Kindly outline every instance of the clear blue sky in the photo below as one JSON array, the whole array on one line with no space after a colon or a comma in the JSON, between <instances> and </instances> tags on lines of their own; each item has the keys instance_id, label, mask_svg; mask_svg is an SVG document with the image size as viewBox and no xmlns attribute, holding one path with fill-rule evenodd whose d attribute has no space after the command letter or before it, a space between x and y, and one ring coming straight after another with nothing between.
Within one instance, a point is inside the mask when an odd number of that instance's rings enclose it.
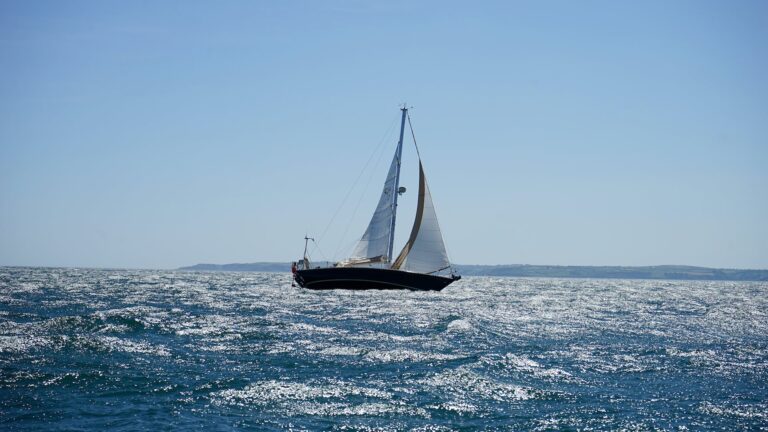
<instances>
[{"instance_id":1,"label":"clear blue sky","mask_svg":"<svg viewBox=\"0 0 768 432\"><path fill-rule=\"evenodd\" d=\"M375 204L396 139L391 128L401 103L407 100L445 237L453 262L472 264L510 263L592 265L682 264L768 269L768 1L690 1L513 1L457 2L435 1L244 1L240 2L10 1L0 2L0 265L82 266L170 268L187 264L291 260L300 256L305 232L322 238L316 258L331 257L361 235ZM406 238L412 217L405 199L397 238ZM343 198L372 153L374 161L345 203ZM417 190L412 164L403 180L411 199ZM325 227L343 201L345 206L326 232Z\"/></svg>"}]
</instances>

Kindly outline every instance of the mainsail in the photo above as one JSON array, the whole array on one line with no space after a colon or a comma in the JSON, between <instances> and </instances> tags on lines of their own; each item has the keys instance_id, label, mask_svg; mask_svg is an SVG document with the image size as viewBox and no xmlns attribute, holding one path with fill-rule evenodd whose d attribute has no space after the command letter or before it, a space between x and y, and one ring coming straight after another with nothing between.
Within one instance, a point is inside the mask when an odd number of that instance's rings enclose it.
<instances>
[{"instance_id":1,"label":"mainsail","mask_svg":"<svg viewBox=\"0 0 768 432\"><path fill-rule=\"evenodd\" d=\"M349 260L343 264L350 264L381 261L388 262L391 258L387 256L389 252L395 214L395 203L394 199L398 182L398 173L402 146L398 145L385 181L383 190L378 204L370 222L363 236L356 246Z\"/></svg>"},{"instance_id":2,"label":"mainsail","mask_svg":"<svg viewBox=\"0 0 768 432\"><path fill-rule=\"evenodd\" d=\"M391 268L421 273L434 273L449 268L450 264L429 189L421 162L419 160L419 188L417 212L409 239L393 264Z\"/></svg>"}]
</instances>

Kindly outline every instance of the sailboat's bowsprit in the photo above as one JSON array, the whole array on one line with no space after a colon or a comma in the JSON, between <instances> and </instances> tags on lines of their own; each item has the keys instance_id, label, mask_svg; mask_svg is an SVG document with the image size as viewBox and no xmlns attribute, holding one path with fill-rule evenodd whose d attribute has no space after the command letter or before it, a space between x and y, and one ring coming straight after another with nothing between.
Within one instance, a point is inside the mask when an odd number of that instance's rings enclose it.
<instances>
[{"instance_id":1,"label":"sailboat's bowsprit","mask_svg":"<svg viewBox=\"0 0 768 432\"><path fill-rule=\"evenodd\" d=\"M451 268L422 164L419 156L419 191L416 217L409 239L395 261L391 262L393 249L401 160L405 122L408 109L403 106L399 140L377 207L365 232L357 244L351 257L337 263L332 267L311 269L307 266L293 273L295 280L302 287L313 289L385 289L440 290L460 277L453 274L449 277L435 274ZM304 263L308 262L305 245Z\"/></svg>"}]
</instances>

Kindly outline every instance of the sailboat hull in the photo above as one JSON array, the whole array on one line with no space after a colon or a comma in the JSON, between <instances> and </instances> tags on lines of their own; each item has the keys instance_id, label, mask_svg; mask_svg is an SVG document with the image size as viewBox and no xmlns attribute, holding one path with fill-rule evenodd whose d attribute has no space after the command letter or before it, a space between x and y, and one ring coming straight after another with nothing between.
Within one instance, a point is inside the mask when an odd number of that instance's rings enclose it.
<instances>
[{"instance_id":1,"label":"sailboat hull","mask_svg":"<svg viewBox=\"0 0 768 432\"><path fill-rule=\"evenodd\" d=\"M439 291L456 280L460 279L460 276L448 277L415 273L398 270L363 267L336 267L332 268L324 268L299 270L294 274L294 278L299 285L305 288L320 290L339 289L358 290L381 289L379 290L402 289L417 291Z\"/></svg>"}]
</instances>

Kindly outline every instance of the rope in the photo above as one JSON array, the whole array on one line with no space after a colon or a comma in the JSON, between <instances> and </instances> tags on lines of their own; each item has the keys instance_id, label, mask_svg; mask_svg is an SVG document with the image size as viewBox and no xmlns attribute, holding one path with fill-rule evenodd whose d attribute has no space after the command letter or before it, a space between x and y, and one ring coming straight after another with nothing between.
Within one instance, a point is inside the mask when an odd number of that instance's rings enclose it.
<instances>
[{"instance_id":1,"label":"rope","mask_svg":"<svg viewBox=\"0 0 768 432\"><path fill-rule=\"evenodd\" d=\"M357 243L359 239L355 239L350 241L343 244L343 246L340 246L335 253L334 259L339 256L345 257L349 257L353 250L353 248Z\"/></svg>"},{"instance_id":2,"label":"rope","mask_svg":"<svg viewBox=\"0 0 768 432\"><path fill-rule=\"evenodd\" d=\"M354 190L363 174L374 157L381 147L386 138L390 135L396 121L396 115L387 130L382 137L379 142L370 155L368 159L350 187L328 223L322 232L318 239L322 240L330 227L333 223L348 199L352 192ZM313 248L313 250L319 247L315 241Z\"/></svg>"},{"instance_id":3,"label":"rope","mask_svg":"<svg viewBox=\"0 0 768 432\"><path fill-rule=\"evenodd\" d=\"M350 227L363 200L365 193L368 189L373 179L374 174L372 170L365 185L363 192L360 196L356 204L347 224L345 224L345 229L342 235L339 240L336 250L334 252L334 259L337 255L348 233ZM375 165L378 166L385 152L380 152Z\"/></svg>"},{"instance_id":4,"label":"rope","mask_svg":"<svg viewBox=\"0 0 768 432\"><path fill-rule=\"evenodd\" d=\"M419 161L421 161L419 149L416 140L414 131L412 125L411 121L410 114L407 110L406 112L408 122L415 148L416 148L417 154Z\"/></svg>"},{"instance_id":5,"label":"rope","mask_svg":"<svg viewBox=\"0 0 768 432\"><path fill-rule=\"evenodd\" d=\"M315 239L311 239L313 243L314 247L313 248L313 253L316 248L317 250L325 260L325 261L329 261L327 256L325 254L320 248L319 245Z\"/></svg>"},{"instance_id":6,"label":"rope","mask_svg":"<svg viewBox=\"0 0 768 432\"><path fill-rule=\"evenodd\" d=\"M396 115L387 130L378 143L354 181L352 185L348 190L341 203L337 208L328 224L326 226L318 240L322 240L338 214L344 205L368 166L375 155L379 150L382 144L391 133L396 121Z\"/></svg>"},{"instance_id":7,"label":"rope","mask_svg":"<svg viewBox=\"0 0 768 432\"><path fill-rule=\"evenodd\" d=\"M328 223L318 238L318 241L313 243L313 247L312 251L319 249L318 242L322 241L332 225L354 190L357 186L362 176L365 172L376 154L379 153L379 157L376 159L376 163L381 160L381 155L380 151L383 144L391 134L397 120L397 116L394 116L389 126L373 150L352 184L346 193L342 201L339 205ZM353 218L362 200L362 194L361 197L357 204L353 213ZM339 247L338 245L332 258L334 258L338 252ZM371 180L369 179L364 190L366 190ZM349 223L344 233L345 237L349 227Z\"/></svg>"}]
</instances>

